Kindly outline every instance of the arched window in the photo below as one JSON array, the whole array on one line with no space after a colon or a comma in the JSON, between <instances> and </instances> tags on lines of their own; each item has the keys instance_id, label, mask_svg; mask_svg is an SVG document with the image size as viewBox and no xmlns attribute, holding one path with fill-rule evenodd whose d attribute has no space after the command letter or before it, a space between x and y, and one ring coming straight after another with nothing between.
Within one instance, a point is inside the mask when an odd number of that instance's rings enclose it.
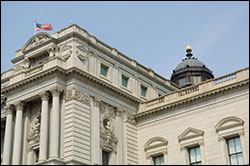
<instances>
[{"instance_id":1,"label":"arched window","mask_svg":"<svg viewBox=\"0 0 250 166\"><path fill-rule=\"evenodd\" d=\"M168 141L165 139L161 137L154 137L152 138L146 142L144 146L144 150L145 150L148 163L148 164L161 165L166 165L167 163L167 145Z\"/></svg>"},{"instance_id":2,"label":"arched window","mask_svg":"<svg viewBox=\"0 0 250 166\"><path fill-rule=\"evenodd\" d=\"M217 123L215 127L216 131L218 134L218 142L219 140L221 146L222 156L224 160L224 164L239 165L241 165L245 163L248 163L248 158L247 158L245 141L244 126L244 122L243 120L239 118L234 116L230 116L223 119Z\"/></svg>"}]
</instances>

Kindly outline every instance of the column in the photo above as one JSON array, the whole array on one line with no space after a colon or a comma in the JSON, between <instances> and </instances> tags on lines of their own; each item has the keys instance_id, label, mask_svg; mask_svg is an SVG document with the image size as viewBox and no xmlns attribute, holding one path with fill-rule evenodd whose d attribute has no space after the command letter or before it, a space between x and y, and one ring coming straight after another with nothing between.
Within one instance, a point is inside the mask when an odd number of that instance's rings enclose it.
<instances>
[{"instance_id":1,"label":"column","mask_svg":"<svg viewBox=\"0 0 250 166\"><path fill-rule=\"evenodd\" d=\"M116 111L116 117L117 133L118 137L117 150L117 162L116 164L120 165L124 164L123 161L123 136L122 121L123 113L124 111L119 108L117 108Z\"/></svg>"},{"instance_id":2,"label":"column","mask_svg":"<svg viewBox=\"0 0 250 166\"><path fill-rule=\"evenodd\" d=\"M50 90L52 94L52 101L51 118L51 133L50 150L50 158L58 158L59 154L58 155L59 149L59 129L60 131L59 125L60 109L59 104L60 100L60 94L62 91L63 90L58 87L55 87Z\"/></svg>"},{"instance_id":3,"label":"column","mask_svg":"<svg viewBox=\"0 0 250 166\"><path fill-rule=\"evenodd\" d=\"M47 159L47 155L48 139L48 121L49 123L48 114L49 116L48 108L49 92L45 91L39 94L41 98L42 102L41 116L40 137L39 161L45 161Z\"/></svg>"},{"instance_id":4,"label":"column","mask_svg":"<svg viewBox=\"0 0 250 166\"><path fill-rule=\"evenodd\" d=\"M14 144L13 159L13 163L11 164L16 165L20 165L21 163L20 164L21 158L21 153L22 137L22 127L23 115L24 103L20 101L15 104L16 108L16 120L15 127L14 140Z\"/></svg>"},{"instance_id":5,"label":"column","mask_svg":"<svg viewBox=\"0 0 250 166\"><path fill-rule=\"evenodd\" d=\"M12 132L12 127L13 115L13 111L14 107L11 105L6 105L5 108L7 113L6 122L5 132L4 143L3 156L3 160L2 164L5 165L10 165L10 156L11 148Z\"/></svg>"},{"instance_id":6,"label":"column","mask_svg":"<svg viewBox=\"0 0 250 166\"><path fill-rule=\"evenodd\" d=\"M33 149L29 147L28 150L28 156L27 161L27 165L33 165L34 163L34 154Z\"/></svg>"},{"instance_id":7,"label":"column","mask_svg":"<svg viewBox=\"0 0 250 166\"><path fill-rule=\"evenodd\" d=\"M94 158L94 165L98 165L102 164L101 157L101 153L102 155L100 148L100 107L99 109L100 105L100 100L98 100L98 99L94 97L93 102L94 119L94 129L95 127L94 134L94 155L95 153Z\"/></svg>"}]
</instances>

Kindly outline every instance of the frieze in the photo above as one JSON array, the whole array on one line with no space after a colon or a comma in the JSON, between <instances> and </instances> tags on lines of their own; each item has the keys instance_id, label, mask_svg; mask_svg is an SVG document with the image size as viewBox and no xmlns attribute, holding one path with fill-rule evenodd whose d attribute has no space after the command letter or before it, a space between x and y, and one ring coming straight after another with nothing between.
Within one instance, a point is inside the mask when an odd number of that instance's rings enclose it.
<instances>
[{"instance_id":1,"label":"frieze","mask_svg":"<svg viewBox=\"0 0 250 166\"><path fill-rule=\"evenodd\" d=\"M89 96L82 92L83 91L78 90L74 87L72 87L68 89L67 88L64 98L66 101L75 100L79 101L80 102L89 106L90 106L90 101Z\"/></svg>"}]
</instances>

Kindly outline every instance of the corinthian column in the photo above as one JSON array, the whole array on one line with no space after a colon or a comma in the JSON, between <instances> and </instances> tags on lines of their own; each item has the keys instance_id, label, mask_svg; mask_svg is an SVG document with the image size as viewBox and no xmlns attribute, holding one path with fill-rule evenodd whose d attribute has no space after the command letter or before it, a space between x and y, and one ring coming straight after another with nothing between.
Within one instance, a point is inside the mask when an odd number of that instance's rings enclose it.
<instances>
[{"instance_id":1,"label":"corinthian column","mask_svg":"<svg viewBox=\"0 0 250 166\"><path fill-rule=\"evenodd\" d=\"M59 116L60 118L59 109L59 102L60 94L62 91L63 90L58 87L55 87L50 90L52 94L53 98L52 101L51 120L51 133L50 150L50 158L58 158L59 144L59 129L60 131L59 124Z\"/></svg>"},{"instance_id":2,"label":"corinthian column","mask_svg":"<svg viewBox=\"0 0 250 166\"><path fill-rule=\"evenodd\" d=\"M13 159L13 163L11 164L16 165L20 165L21 163L20 164L21 158L21 151L22 135L22 125L23 115L24 103L19 101L15 104L16 108L16 120L15 127L14 140L14 144Z\"/></svg>"},{"instance_id":3,"label":"corinthian column","mask_svg":"<svg viewBox=\"0 0 250 166\"><path fill-rule=\"evenodd\" d=\"M49 92L45 91L40 94L42 102L41 116L41 120L40 137L40 142L39 157L39 161L45 161L47 159L47 155L48 139L48 117L49 111L48 113L48 108Z\"/></svg>"},{"instance_id":4,"label":"corinthian column","mask_svg":"<svg viewBox=\"0 0 250 166\"><path fill-rule=\"evenodd\" d=\"M5 132L4 144L3 155L3 163L1 164L6 165L10 165L10 156L11 148L12 132L12 128L13 112L13 108L15 108L11 105L7 105L6 104L5 109L7 113L6 123Z\"/></svg>"}]
</instances>

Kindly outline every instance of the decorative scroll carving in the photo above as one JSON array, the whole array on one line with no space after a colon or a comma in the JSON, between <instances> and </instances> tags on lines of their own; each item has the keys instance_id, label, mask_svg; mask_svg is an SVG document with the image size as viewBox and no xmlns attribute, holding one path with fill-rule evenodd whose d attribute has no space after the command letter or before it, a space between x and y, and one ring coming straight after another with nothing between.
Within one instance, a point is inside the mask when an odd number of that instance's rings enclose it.
<instances>
[{"instance_id":1,"label":"decorative scroll carving","mask_svg":"<svg viewBox=\"0 0 250 166\"><path fill-rule=\"evenodd\" d=\"M42 101L48 101L49 99L49 92L45 91L43 92L42 92L39 94L41 98Z\"/></svg>"},{"instance_id":2,"label":"decorative scroll carving","mask_svg":"<svg viewBox=\"0 0 250 166\"><path fill-rule=\"evenodd\" d=\"M29 146L31 146L39 142L40 140L40 115L36 117L33 121L29 132L27 136L27 139L29 143Z\"/></svg>"},{"instance_id":3,"label":"decorative scroll carving","mask_svg":"<svg viewBox=\"0 0 250 166\"><path fill-rule=\"evenodd\" d=\"M121 110L123 109L117 108L116 107L115 116L117 116L121 117L123 112L125 111Z\"/></svg>"},{"instance_id":4,"label":"decorative scroll carving","mask_svg":"<svg viewBox=\"0 0 250 166\"><path fill-rule=\"evenodd\" d=\"M56 86L56 87L51 88L50 91L52 94L52 96L56 96L59 97L61 92L63 91L63 89Z\"/></svg>"},{"instance_id":5,"label":"decorative scroll carving","mask_svg":"<svg viewBox=\"0 0 250 166\"><path fill-rule=\"evenodd\" d=\"M132 114L128 113L126 115L126 120L124 121L133 125L136 125L136 121Z\"/></svg>"},{"instance_id":6,"label":"decorative scroll carving","mask_svg":"<svg viewBox=\"0 0 250 166\"><path fill-rule=\"evenodd\" d=\"M4 108L5 109L7 114L12 114L13 115L14 106L12 105L7 104Z\"/></svg>"},{"instance_id":7,"label":"decorative scroll carving","mask_svg":"<svg viewBox=\"0 0 250 166\"><path fill-rule=\"evenodd\" d=\"M95 97L93 99L93 105L97 107L100 107L101 100L100 100Z\"/></svg>"},{"instance_id":8,"label":"decorative scroll carving","mask_svg":"<svg viewBox=\"0 0 250 166\"><path fill-rule=\"evenodd\" d=\"M46 50L49 52L49 58L51 58L59 56L59 53L60 47L58 47L58 46L54 44L55 45L53 45Z\"/></svg>"},{"instance_id":9,"label":"decorative scroll carving","mask_svg":"<svg viewBox=\"0 0 250 166\"><path fill-rule=\"evenodd\" d=\"M41 33L40 33L32 37L25 45L22 50L22 52L26 51L39 45L51 39L52 39L51 35L47 33L43 32Z\"/></svg>"},{"instance_id":10,"label":"decorative scroll carving","mask_svg":"<svg viewBox=\"0 0 250 166\"><path fill-rule=\"evenodd\" d=\"M78 90L74 87L71 88L67 90L66 91L66 95L65 93L64 99L67 101L72 100L76 100L84 104L89 105L90 105L90 103L89 96L84 93L83 92Z\"/></svg>"},{"instance_id":11,"label":"decorative scroll carving","mask_svg":"<svg viewBox=\"0 0 250 166\"><path fill-rule=\"evenodd\" d=\"M24 102L20 101L19 100L16 104L15 102L16 110L17 111L23 111L25 105Z\"/></svg>"}]
</instances>

